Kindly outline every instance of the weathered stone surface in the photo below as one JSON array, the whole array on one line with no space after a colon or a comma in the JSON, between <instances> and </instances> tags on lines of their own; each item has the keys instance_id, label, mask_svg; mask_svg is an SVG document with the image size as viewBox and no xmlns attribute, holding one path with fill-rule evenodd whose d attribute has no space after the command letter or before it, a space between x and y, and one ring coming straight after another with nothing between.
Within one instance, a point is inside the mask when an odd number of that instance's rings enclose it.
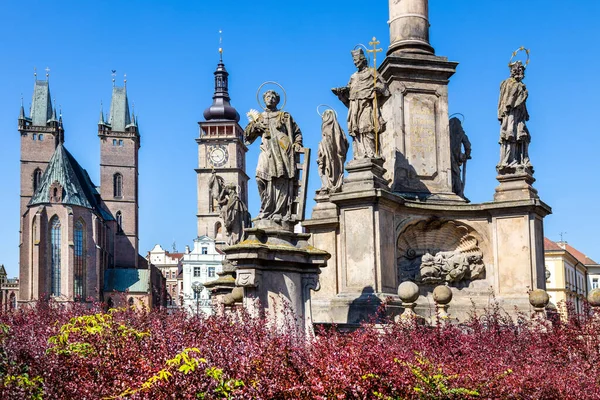
<instances>
[{"instance_id":1,"label":"weathered stone surface","mask_svg":"<svg viewBox=\"0 0 600 400\"><path fill-rule=\"evenodd\" d=\"M451 289L447 286L441 285L434 288L433 293L433 298L436 303L436 304L445 305L449 304L453 297L453 295Z\"/></svg>"},{"instance_id":2,"label":"weathered stone surface","mask_svg":"<svg viewBox=\"0 0 600 400\"><path fill-rule=\"evenodd\" d=\"M336 114L333 110L328 109L323 112L322 117L322 129L321 127L322 138L319 144L317 157L318 171L321 178L322 186L319 192L324 195L326 194L339 192L341 189L344 171L344 166L349 145L344 132L340 126L337 119Z\"/></svg>"},{"instance_id":3,"label":"weathered stone surface","mask_svg":"<svg viewBox=\"0 0 600 400\"><path fill-rule=\"evenodd\" d=\"M536 290L532 290L529 294L529 301L531 305L535 308L543 308L547 306L549 302L549 298L550 299L548 294L545 290L541 289L534 289Z\"/></svg>"},{"instance_id":4,"label":"weathered stone surface","mask_svg":"<svg viewBox=\"0 0 600 400\"><path fill-rule=\"evenodd\" d=\"M320 268L325 268L330 255L307 244L311 234L295 233L279 229L263 229L254 228L246 230L248 238L237 245L225 247L226 260L236 265L236 286L244 288L243 305L253 315L259 315L265 312L268 319L283 329L287 326L290 310L294 311L297 318L295 322L297 327L308 334L312 333L311 300L311 290L319 290L319 278Z\"/></svg>"},{"instance_id":5,"label":"weathered stone surface","mask_svg":"<svg viewBox=\"0 0 600 400\"><path fill-rule=\"evenodd\" d=\"M587 299L591 307L600 307L600 289L595 289L591 291L590 291L588 295Z\"/></svg>"},{"instance_id":6,"label":"weathered stone surface","mask_svg":"<svg viewBox=\"0 0 600 400\"><path fill-rule=\"evenodd\" d=\"M414 303L418 299L419 295L419 287L415 283L410 281L406 281L401 283L398 288L398 295L404 303Z\"/></svg>"}]
</instances>

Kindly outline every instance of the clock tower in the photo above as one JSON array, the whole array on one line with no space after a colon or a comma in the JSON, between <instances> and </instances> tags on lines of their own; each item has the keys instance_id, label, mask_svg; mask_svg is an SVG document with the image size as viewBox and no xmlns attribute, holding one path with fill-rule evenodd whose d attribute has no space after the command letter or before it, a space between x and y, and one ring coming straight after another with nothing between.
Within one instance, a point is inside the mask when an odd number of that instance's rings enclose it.
<instances>
[{"instance_id":1,"label":"clock tower","mask_svg":"<svg viewBox=\"0 0 600 400\"><path fill-rule=\"evenodd\" d=\"M239 124L240 116L234 107L230 105L230 99L228 91L228 74L222 59L222 52L215 74L215 89L212 105L203 112L205 121L199 123L199 136L196 140L198 145L197 192L198 199L197 226L198 236L206 235L216 239L217 243L225 241L225 229L219 213L219 207L217 201L213 199L209 189L209 181L214 171L217 175L223 178L226 184L230 183L236 185L240 197L247 207L248 201L248 177L245 171L245 158L247 149L243 141L243 130Z\"/></svg>"}]
</instances>

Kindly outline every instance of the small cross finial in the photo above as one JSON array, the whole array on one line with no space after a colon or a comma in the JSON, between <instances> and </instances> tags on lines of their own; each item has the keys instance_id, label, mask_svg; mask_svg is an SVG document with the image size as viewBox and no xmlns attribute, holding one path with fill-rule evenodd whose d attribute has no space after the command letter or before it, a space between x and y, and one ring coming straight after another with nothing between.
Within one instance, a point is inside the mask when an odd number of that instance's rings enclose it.
<instances>
[{"instance_id":1,"label":"small cross finial","mask_svg":"<svg viewBox=\"0 0 600 400\"><path fill-rule=\"evenodd\" d=\"M127 76L128 75L124 74L124 86L126 86L127 82Z\"/></svg>"},{"instance_id":2,"label":"small cross finial","mask_svg":"<svg viewBox=\"0 0 600 400\"><path fill-rule=\"evenodd\" d=\"M45 68L46 74L46 80L48 80L49 76L50 68L48 67Z\"/></svg>"},{"instance_id":3,"label":"small cross finial","mask_svg":"<svg viewBox=\"0 0 600 400\"><path fill-rule=\"evenodd\" d=\"M222 47L222 30L219 30L219 48L220 60L222 61L223 48Z\"/></svg>"},{"instance_id":4,"label":"small cross finial","mask_svg":"<svg viewBox=\"0 0 600 400\"><path fill-rule=\"evenodd\" d=\"M116 70L111 70L111 73L113 86L114 88L115 84Z\"/></svg>"},{"instance_id":5,"label":"small cross finial","mask_svg":"<svg viewBox=\"0 0 600 400\"><path fill-rule=\"evenodd\" d=\"M564 243L564 235L568 234L566 233L568 232L560 232L561 242Z\"/></svg>"},{"instance_id":6,"label":"small cross finial","mask_svg":"<svg viewBox=\"0 0 600 400\"><path fill-rule=\"evenodd\" d=\"M34 77L37 81L37 69L38 68L34 67Z\"/></svg>"},{"instance_id":7,"label":"small cross finial","mask_svg":"<svg viewBox=\"0 0 600 400\"><path fill-rule=\"evenodd\" d=\"M21 107L23 107L23 95L21 92Z\"/></svg>"}]
</instances>

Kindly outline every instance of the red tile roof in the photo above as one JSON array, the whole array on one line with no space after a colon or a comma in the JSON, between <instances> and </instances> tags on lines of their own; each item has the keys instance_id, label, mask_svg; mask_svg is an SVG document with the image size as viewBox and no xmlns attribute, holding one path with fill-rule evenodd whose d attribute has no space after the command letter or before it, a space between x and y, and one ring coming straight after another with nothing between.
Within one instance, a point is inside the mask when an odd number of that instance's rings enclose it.
<instances>
[{"instance_id":1,"label":"red tile roof","mask_svg":"<svg viewBox=\"0 0 600 400\"><path fill-rule=\"evenodd\" d=\"M575 258L584 265L599 264L572 246L567 243L559 242L554 242L547 238L544 238L544 250L549 251L564 250L568 252ZM564 248L562 247L564 244Z\"/></svg>"}]
</instances>

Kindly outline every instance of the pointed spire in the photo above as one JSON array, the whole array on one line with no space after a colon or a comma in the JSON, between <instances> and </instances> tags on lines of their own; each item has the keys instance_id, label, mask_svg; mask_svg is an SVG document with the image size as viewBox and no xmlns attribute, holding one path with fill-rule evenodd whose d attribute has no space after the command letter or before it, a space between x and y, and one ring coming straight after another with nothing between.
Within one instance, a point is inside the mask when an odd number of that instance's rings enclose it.
<instances>
[{"instance_id":1,"label":"pointed spire","mask_svg":"<svg viewBox=\"0 0 600 400\"><path fill-rule=\"evenodd\" d=\"M126 128L131 122L130 112L129 107L126 86L122 87L115 86L114 85L112 95L109 122L113 131L125 132Z\"/></svg>"},{"instance_id":2,"label":"pointed spire","mask_svg":"<svg viewBox=\"0 0 600 400\"><path fill-rule=\"evenodd\" d=\"M105 125L105 123L103 111L103 103L101 100L100 115L98 124L101 125Z\"/></svg>"},{"instance_id":3,"label":"pointed spire","mask_svg":"<svg viewBox=\"0 0 600 400\"><path fill-rule=\"evenodd\" d=\"M23 102L23 97L21 94L21 102L20 107L19 120L25 120L25 114Z\"/></svg>"},{"instance_id":4,"label":"pointed spire","mask_svg":"<svg viewBox=\"0 0 600 400\"><path fill-rule=\"evenodd\" d=\"M52 105L48 81L36 80L34 84L34 89L30 117L34 126L47 126L47 122L52 118Z\"/></svg>"}]
</instances>

